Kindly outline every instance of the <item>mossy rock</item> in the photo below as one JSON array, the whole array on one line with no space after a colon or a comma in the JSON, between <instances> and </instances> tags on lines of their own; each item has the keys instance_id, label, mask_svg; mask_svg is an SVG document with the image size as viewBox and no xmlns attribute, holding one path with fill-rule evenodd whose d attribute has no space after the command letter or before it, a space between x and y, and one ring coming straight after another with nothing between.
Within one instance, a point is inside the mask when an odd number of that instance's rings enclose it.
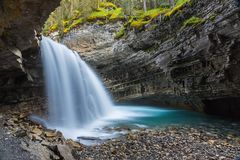
<instances>
[{"instance_id":1,"label":"mossy rock","mask_svg":"<svg viewBox=\"0 0 240 160\"><path fill-rule=\"evenodd\" d=\"M170 17L179 11L183 9L184 5L189 2L191 1L189 0L178 0L176 4L176 6L166 13L165 12L165 17Z\"/></svg>"},{"instance_id":2,"label":"mossy rock","mask_svg":"<svg viewBox=\"0 0 240 160\"><path fill-rule=\"evenodd\" d=\"M206 21L205 20L201 18L194 16L188 19L184 22L184 27L190 26L194 26L202 23Z\"/></svg>"},{"instance_id":3,"label":"mossy rock","mask_svg":"<svg viewBox=\"0 0 240 160\"><path fill-rule=\"evenodd\" d=\"M167 8L155 8L157 9L153 9L146 12L138 15L139 16L131 17L130 21L132 22L129 22L131 27L135 29L139 29L138 30L143 28L143 26L145 26L147 24L151 23L152 20L157 18L158 17L162 14L164 14L170 10Z\"/></svg>"},{"instance_id":4,"label":"mossy rock","mask_svg":"<svg viewBox=\"0 0 240 160\"><path fill-rule=\"evenodd\" d=\"M149 21L135 20L131 22L130 26L135 29L139 30L143 28L146 24L150 23L150 21Z\"/></svg>"},{"instance_id":5,"label":"mossy rock","mask_svg":"<svg viewBox=\"0 0 240 160\"><path fill-rule=\"evenodd\" d=\"M123 12L122 8L117 8L109 10L104 8L97 8L95 12L91 13L87 18L87 20L91 22L95 22L101 20L117 21L121 20L125 20L124 12Z\"/></svg>"},{"instance_id":6,"label":"mossy rock","mask_svg":"<svg viewBox=\"0 0 240 160\"><path fill-rule=\"evenodd\" d=\"M112 13L110 13L111 15L109 19L111 21L115 21L124 20L125 18L124 14L122 10L122 8L118 8L116 9L110 12Z\"/></svg>"},{"instance_id":7,"label":"mossy rock","mask_svg":"<svg viewBox=\"0 0 240 160\"><path fill-rule=\"evenodd\" d=\"M83 18L79 18L79 19L73 21L71 25L69 27L70 29L74 28L78 26L84 22L84 19Z\"/></svg>"},{"instance_id":8,"label":"mossy rock","mask_svg":"<svg viewBox=\"0 0 240 160\"><path fill-rule=\"evenodd\" d=\"M63 20L62 22L64 27L69 26L70 22L69 20Z\"/></svg>"},{"instance_id":9,"label":"mossy rock","mask_svg":"<svg viewBox=\"0 0 240 160\"><path fill-rule=\"evenodd\" d=\"M115 39L119 39L123 37L125 34L125 28L123 27L116 33L115 38Z\"/></svg>"},{"instance_id":10,"label":"mossy rock","mask_svg":"<svg viewBox=\"0 0 240 160\"><path fill-rule=\"evenodd\" d=\"M101 25L105 25L106 23L106 21L97 21L97 23L95 24Z\"/></svg>"},{"instance_id":11,"label":"mossy rock","mask_svg":"<svg viewBox=\"0 0 240 160\"><path fill-rule=\"evenodd\" d=\"M151 20L157 18L159 15L167 13L170 9L168 8L156 8L158 9L153 9L148 11L141 16L141 18L147 20Z\"/></svg>"},{"instance_id":12,"label":"mossy rock","mask_svg":"<svg viewBox=\"0 0 240 160\"><path fill-rule=\"evenodd\" d=\"M63 31L64 34L68 33L70 30L70 28L65 28Z\"/></svg>"},{"instance_id":13,"label":"mossy rock","mask_svg":"<svg viewBox=\"0 0 240 160\"><path fill-rule=\"evenodd\" d=\"M98 10L90 14L87 18L87 20L93 22L99 20L106 20L107 19L109 14L107 14L109 13L101 8L98 8Z\"/></svg>"},{"instance_id":14,"label":"mossy rock","mask_svg":"<svg viewBox=\"0 0 240 160\"><path fill-rule=\"evenodd\" d=\"M116 5L110 2L101 2L99 6L102 8L109 9L116 9L117 8Z\"/></svg>"}]
</instances>

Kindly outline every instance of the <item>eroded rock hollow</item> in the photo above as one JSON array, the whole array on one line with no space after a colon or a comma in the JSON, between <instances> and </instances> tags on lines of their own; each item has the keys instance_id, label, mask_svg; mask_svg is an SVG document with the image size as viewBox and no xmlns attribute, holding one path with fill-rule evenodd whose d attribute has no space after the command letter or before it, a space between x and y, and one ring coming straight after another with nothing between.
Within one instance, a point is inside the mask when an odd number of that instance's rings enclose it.
<instances>
[{"instance_id":1,"label":"eroded rock hollow","mask_svg":"<svg viewBox=\"0 0 240 160\"><path fill-rule=\"evenodd\" d=\"M39 70L39 66L40 62L37 39L35 38L36 34L41 32L42 27L47 19L49 15L59 4L61 0L43 0L39 1L29 0L0 0L0 16L1 14L0 23L0 104L8 104L17 103L30 100L40 96L43 96L42 91L42 85L41 70Z\"/></svg>"}]
</instances>

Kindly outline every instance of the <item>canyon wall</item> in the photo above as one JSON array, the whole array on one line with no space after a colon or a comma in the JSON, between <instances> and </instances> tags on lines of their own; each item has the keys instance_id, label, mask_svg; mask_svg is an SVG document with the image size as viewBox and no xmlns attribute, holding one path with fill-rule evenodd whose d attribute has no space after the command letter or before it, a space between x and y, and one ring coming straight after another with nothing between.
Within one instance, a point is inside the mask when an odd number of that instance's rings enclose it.
<instances>
[{"instance_id":1,"label":"canyon wall","mask_svg":"<svg viewBox=\"0 0 240 160\"><path fill-rule=\"evenodd\" d=\"M102 26L97 25L89 26L85 25L79 29L73 31L63 38L62 42L71 48L80 52L80 55L94 67L104 80L106 85L116 99L120 102L130 102L144 104L151 104L167 106L176 106L188 108L213 114L226 115L230 115L234 117L240 117L240 30L240 14L237 1L231 0L202 0L200 1L194 1L186 6L183 10L168 19L157 19L155 23L151 26L146 26L145 31L131 31L124 37L120 40L115 40L114 35L119 29L118 24L109 24ZM183 22L193 16L201 17L206 21L202 24L184 27Z\"/></svg>"},{"instance_id":2,"label":"canyon wall","mask_svg":"<svg viewBox=\"0 0 240 160\"><path fill-rule=\"evenodd\" d=\"M128 102L144 104L150 104L166 106L175 106L189 108L198 111L204 111L211 114L228 115L235 117L240 117L240 22L239 1L235 0L194 0L176 14L168 18L159 17L150 25L145 26L144 31L139 31L129 30L127 34L122 38L118 40L114 39L115 33L124 25L120 22L107 24L102 26L95 24L85 24L77 29L73 30L62 38L61 42L80 53L81 57L94 67L102 78L114 97L119 102ZM43 84L40 57L35 31L40 32L45 21L49 15L59 4L59 0L53 0L49 1L45 0L40 1L26 0L2 0L0 3L0 12L2 16L0 23L0 104L9 104L29 101L38 97L43 98ZM202 24L184 27L184 22L193 16L201 17L205 20Z\"/></svg>"},{"instance_id":3,"label":"canyon wall","mask_svg":"<svg viewBox=\"0 0 240 160\"><path fill-rule=\"evenodd\" d=\"M35 37L36 33L40 33L43 25L51 12L59 5L60 0L0 0L0 16L1 14L0 23L0 104L9 104L16 103L33 99L39 96L43 96L42 91L42 81L41 70L39 70L40 64L40 58L37 39Z\"/></svg>"}]
</instances>

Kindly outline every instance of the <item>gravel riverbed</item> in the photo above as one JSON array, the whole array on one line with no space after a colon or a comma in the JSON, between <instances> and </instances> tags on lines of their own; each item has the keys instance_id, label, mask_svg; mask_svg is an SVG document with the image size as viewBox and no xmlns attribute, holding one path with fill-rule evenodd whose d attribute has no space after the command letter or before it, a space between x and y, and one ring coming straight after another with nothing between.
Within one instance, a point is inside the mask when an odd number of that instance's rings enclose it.
<instances>
[{"instance_id":1,"label":"gravel riverbed","mask_svg":"<svg viewBox=\"0 0 240 160\"><path fill-rule=\"evenodd\" d=\"M153 160L160 159L177 160L182 159L191 160L195 159L202 160L212 159L221 160L240 160L240 140L238 136L234 133L226 135L216 132L212 132L209 128L201 127L195 128L188 126L185 127L170 127L165 129L159 130L151 130L139 131L134 133L130 133L126 136L118 139L112 140L100 145L87 147L84 147L82 151L74 150L74 156L78 159L140 159L144 159Z\"/></svg>"},{"instance_id":2,"label":"gravel riverbed","mask_svg":"<svg viewBox=\"0 0 240 160\"><path fill-rule=\"evenodd\" d=\"M39 160L72 160L76 159L83 160L93 160L126 159L133 160L137 159L142 160L158 160L156 159L178 160L240 160L240 123L236 122L218 123L214 124L210 123L187 125L170 126L165 128L153 129L147 129L129 130L129 133L118 138L109 140L97 145L91 146L87 146L71 140L66 140L60 132L48 130L39 124L34 123L29 120L29 116L28 109L24 111L4 112L0 113L0 119L2 123L0 125L0 160L26 160L30 159Z\"/></svg>"}]
</instances>

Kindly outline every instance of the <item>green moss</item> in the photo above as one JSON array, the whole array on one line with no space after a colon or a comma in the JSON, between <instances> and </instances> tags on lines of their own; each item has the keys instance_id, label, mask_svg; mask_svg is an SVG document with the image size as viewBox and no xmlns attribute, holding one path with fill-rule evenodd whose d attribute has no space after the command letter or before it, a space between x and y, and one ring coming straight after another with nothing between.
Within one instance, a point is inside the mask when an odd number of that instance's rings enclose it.
<instances>
[{"instance_id":1,"label":"green moss","mask_svg":"<svg viewBox=\"0 0 240 160\"><path fill-rule=\"evenodd\" d=\"M144 15L141 15L141 18L147 20L151 20L157 18L160 14L164 14L168 12L170 10L167 8L156 8L158 9L153 9L148 11L142 14Z\"/></svg>"},{"instance_id":2,"label":"green moss","mask_svg":"<svg viewBox=\"0 0 240 160\"><path fill-rule=\"evenodd\" d=\"M156 29L158 25L156 24L152 25L148 28L149 31L154 30Z\"/></svg>"},{"instance_id":3,"label":"green moss","mask_svg":"<svg viewBox=\"0 0 240 160\"><path fill-rule=\"evenodd\" d=\"M82 13L78 10L75 10L73 15L70 20L75 20L80 18L81 14Z\"/></svg>"},{"instance_id":4,"label":"green moss","mask_svg":"<svg viewBox=\"0 0 240 160\"><path fill-rule=\"evenodd\" d=\"M125 19L124 14L122 10L122 8L118 8L110 12L110 16L111 15L109 19L111 20L109 21L113 21L124 20Z\"/></svg>"},{"instance_id":5,"label":"green moss","mask_svg":"<svg viewBox=\"0 0 240 160\"><path fill-rule=\"evenodd\" d=\"M192 17L188 19L184 22L184 27L189 26L195 26L195 25L203 23L205 20L201 18L193 16L194 17Z\"/></svg>"},{"instance_id":6,"label":"green moss","mask_svg":"<svg viewBox=\"0 0 240 160\"><path fill-rule=\"evenodd\" d=\"M70 29L74 28L78 26L84 22L84 19L83 18L79 18L79 19L73 21L71 25L69 27Z\"/></svg>"},{"instance_id":7,"label":"green moss","mask_svg":"<svg viewBox=\"0 0 240 160\"><path fill-rule=\"evenodd\" d=\"M149 21L137 20L135 20L131 22L130 26L133 28L138 30L144 28L142 27L151 22L149 19Z\"/></svg>"},{"instance_id":8,"label":"green moss","mask_svg":"<svg viewBox=\"0 0 240 160\"><path fill-rule=\"evenodd\" d=\"M64 26L63 33L65 34L69 32L71 30L82 24L84 21L84 19L82 18L78 18L80 19L77 19L71 22L72 23L68 22L70 23L66 26Z\"/></svg>"},{"instance_id":9,"label":"green moss","mask_svg":"<svg viewBox=\"0 0 240 160\"><path fill-rule=\"evenodd\" d=\"M50 22L52 23L48 23L48 26L44 28L44 32L48 34L49 34L55 31L58 31L60 35L63 35L67 33L72 29L77 27L87 21L89 22L96 23L100 25L103 25L110 22L121 21L125 21L124 28L126 29L121 29L117 34L116 32L116 37L120 37L124 35L126 30L132 28L137 29L141 29L147 24L151 23L153 19L157 18L158 16L162 14L163 15L168 12L169 12L170 9L166 7L156 8L157 9L147 10L149 11L145 12L142 10L133 10L130 16L126 17L126 16L122 8L117 8L117 7L114 3L108 2L102 2L99 4L99 8L95 9L96 10L91 10L89 14L82 15L82 13L79 9L75 9L69 16L63 16L66 18L63 20L57 18L59 17L53 17L53 21ZM58 24L54 24L55 21Z\"/></svg>"},{"instance_id":10,"label":"green moss","mask_svg":"<svg viewBox=\"0 0 240 160\"><path fill-rule=\"evenodd\" d=\"M64 34L68 33L70 30L70 28L65 28L63 31Z\"/></svg>"},{"instance_id":11,"label":"green moss","mask_svg":"<svg viewBox=\"0 0 240 160\"><path fill-rule=\"evenodd\" d=\"M190 0L177 0L176 3L176 5L180 5L184 4L188 2L190 2Z\"/></svg>"},{"instance_id":12,"label":"green moss","mask_svg":"<svg viewBox=\"0 0 240 160\"><path fill-rule=\"evenodd\" d=\"M119 39L123 37L125 34L125 28L123 27L116 33L115 38L115 39Z\"/></svg>"},{"instance_id":13,"label":"green moss","mask_svg":"<svg viewBox=\"0 0 240 160\"><path fill-rule=\"evenodd\" d=\"M105 9L101 8L98 8L98 10L90 14L87 18L87 20L93 22L93 21L102 20L106 20L108 17L108 13Z\"/></svg>"},{"instance_id":14,"label":"green moss","mask_svg":"<svg viewBox=\"0 0 240 160\"><path fill-rule=\"evenodd\" d=\"M170 17L182 9L186 3L190 2L190 0L178 0L175 7L173 8L165 14L166 17Z\"/></svg>"},{"instance_id":15,"label":"green moss","mask_svg":"<svg viewBox=\"0 0 240 160\"><path fill-rule=\"evenodd\" d=\"M58 28L58 24L53 24L50 28L50 32L53 32L57 30Z\"/></svg>"},{"instance_id":16,"label":"green moss","mask_svg":"<svg viewBox=\"0 0 240 160\"><path fill-rule=\"evenodd\" d=\"M114 9L109 10L105 8L99 8L94 12L89 15L87 19L89 21L94 22L98 20L107 20L114 21L123 20L125 19L124 14L122 10L122 8L115 8L114 6Z\"/></svg>"},{"instance_id":17,"label":"green moss","mask_svg":"<svg viewBox=\"0 0 240 160\"><path fill-rule=\"evenodd\" d=\"M104 21L99 21L97 22L96 23L96 24L101 25L105 25L107 23Z\"/></svg>"},{"instance_id":18,"label":"green moss","mask_svg":"<svg viewBox=\"0 0 240 160\"><path fill-rule=\"evenodd\" d=\"M156 8L158 9L153 9L146 12L144 13L145 12L141 12L143 13L139 12L140 13L142 14L138 14L138 16L133 17L129 20L130 26L131 27L135 29L142 29L144 25L148 24L154 19L158 17L159 15L164 14L170 10L167 8Z\"/></svg>"},{"instance_id":19,"label":"green moss","mask_svg":"<svg viewBox=\"0 0 240 160\"><path fill-rule=\"evenodd\" d=\"M110 9L116 9L117 8L116 5L110 2L101 2L100 5L101 8Z\"/></svg>"},{"instance_id":20,"label":"green moss","mask_svg":"<svg viewBox=\"0 0 240 160\"><path fill-rule=\"evenodd\" d=\"M218 14L214 14L212 15L208 18L210 21L214 21L216 19L217 15Z\"/></svg>"},{"instance_id":21,"label":"green moss","mask_svg":"<svg viewBox=\"0 0 240 160\"><path fill-rule=\"evenodd\" d=\"M63 20L62 22L64 27L69 26L70 22L69 20Z\"/></svg>"},{"instance_id":22,"label":"green moss","mask_svg":"<svg viewBox=\"0 0 240 160\"><path fill-rule=\"evenodd\" d=\"M134 17L139 17L144 14L144 11L142 10L133 10L132 15Z\"/></svg>"}]
</instances>

